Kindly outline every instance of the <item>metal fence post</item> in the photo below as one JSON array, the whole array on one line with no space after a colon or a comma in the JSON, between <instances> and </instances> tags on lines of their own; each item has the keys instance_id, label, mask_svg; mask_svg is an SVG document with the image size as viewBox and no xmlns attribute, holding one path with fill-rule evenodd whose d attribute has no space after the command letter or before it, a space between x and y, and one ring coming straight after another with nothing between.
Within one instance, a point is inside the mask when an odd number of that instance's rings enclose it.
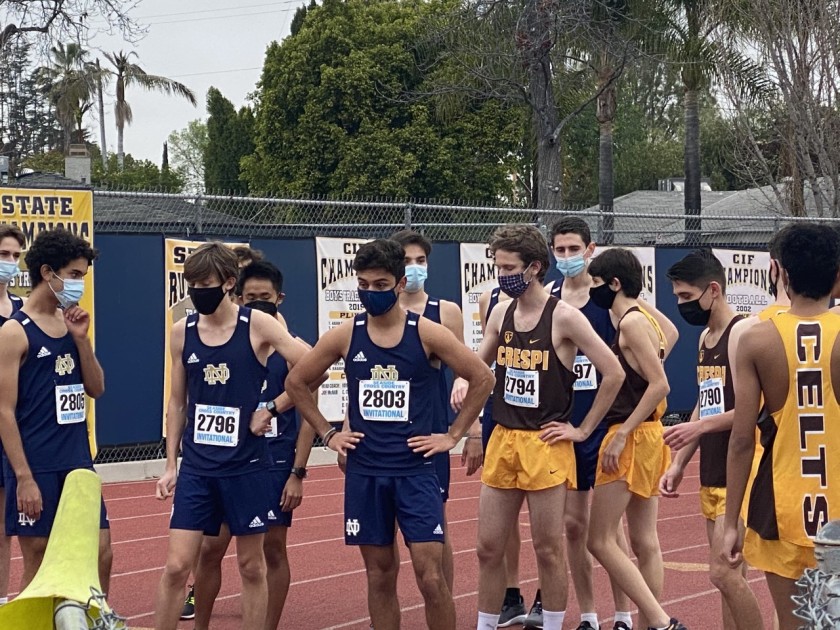
<instances>
[{"instance_id":1,"label":"metal fence post","mask_svg":"<svg viewBox=\"0 0 840 630\"><path fill-rule=\"evenodd\" d=\"M404 225L406 230L412 229L412 216L413 204L409 203L404 206Z\"/></svg>"}]
</instances>

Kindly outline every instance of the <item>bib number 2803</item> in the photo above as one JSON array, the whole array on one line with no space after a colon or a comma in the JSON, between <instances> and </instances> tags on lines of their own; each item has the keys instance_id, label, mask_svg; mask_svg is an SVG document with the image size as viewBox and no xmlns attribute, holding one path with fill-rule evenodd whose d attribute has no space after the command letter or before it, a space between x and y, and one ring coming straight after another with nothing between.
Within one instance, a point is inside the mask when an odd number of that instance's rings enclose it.
<instances>
[{"instance_id":1,"label":"bib number 2803","mask_svg":"<svg viewBox=\"0 0 840 630\"><path fill-rule=\"evenodd\" d=\"M359 393L359 408L362 418L368 421L409 422L409 382L405 381L383 380L365 380L360 382Z\"/></svg>"},{"instance_id":2,"label":"bib number 2803","mask_svg":"<svg viewBox=\"0 0 840 630\"><path fill-rule=\"evenodd\" d=\"M85 421L86 417L86 408L84 388L83 384L72 384L56 386L55 391L56 415L57 423L61 425L73 424Z\"/></svg>"},{"instance_id":3,"label":"bib number 2803","mask_svg":"<svg viewBox=\"0 0 840 630\"><path fill-rule=\"evenodd\" d=\"M202 445L236 447L238 443L240 414L239 408L197 404L195 408L194 429L194 443Z\"/></svg>"}]
</instances>

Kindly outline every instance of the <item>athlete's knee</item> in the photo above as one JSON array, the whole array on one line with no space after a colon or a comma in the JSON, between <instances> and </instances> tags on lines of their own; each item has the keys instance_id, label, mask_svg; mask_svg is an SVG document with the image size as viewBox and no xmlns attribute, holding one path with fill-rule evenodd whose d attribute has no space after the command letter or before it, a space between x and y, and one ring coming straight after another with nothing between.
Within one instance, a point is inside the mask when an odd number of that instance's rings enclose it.
<instances>
[{"instance_id":1,"label":"athlete's knee","mask_svg":"<svg viewBox=\"0 0 840 630\"><path fill-rule=\"evenodd\" d=\"M436 599L446 592L447 588L443 573L440 568L428 562L427 566L416 572L416 576L418 587L424 600Z\"/></svg>"},{"instance_id":2,"label":"athlete's knee","mask_svg":"<svg viewBox=\"0 0 840 630\"><path fill-rule=\"evenodd\" d=\"M241 578L244 582L257 582L266 578L266 562L263 553L256 553L238 557L238 567Z\"/></svg>"},{"instance_id":3,"label":"athlete's knee","mask_svg":"<svg viewBox=\"0 0 840 630\"><path fill-rule=\"evenodd\" d=\"M265 559L268 570L277 570L288 563L287 553L285 547L281 545L269 545L264 547Z\"/></svg>"},{"instance_id":4,"label":"athlete's knee","mask_svg":"<svg viewBox=\"0 0 840 630\"><path fill-rule=\"evenodd\" d=\"M99 566L108 571L109 573L113 562L113 551L110 540L101 540L99 547Z\"/></svg>"},{"instance_id":5,"label":"athlete's knee","mask_svg":"<svg viewBox=\"0 0 840 630\"><path fill-rule=\"evenodd\" d=\"M490 564L501 563L504 559L506 548L506 541L492 538L480 535L476 548L476 551L479 563Z\"/></svg>"},{"instance_id":6,"label":"athlete's knee","mask_svg":"<svg viewBox=\"0 0 840 630\"><path fill-rule=\"evenodd\" d=\"M655 531L635 532L631 531L629 541L631 549L640 562L644 562L651 558L662 555L658 538Z\"/></svg>"},{"instance_id":7,"label":"athlete's knee","mask_svg":"<svg viewBox=\"0 0 840 630\"><path fill-rule=\"evenodd\" d=\"M576 544L581 544L587 540L587 536L588 524L585 518L575 514L571 514L567 513L565 517L565 527L566 537L569 545Z\"/></svg>"},{"instance_id":8,"label":"athlete's knee","mask_svg":"<svg viewBox=\"0 0 840 630\"><path fill-rule=\"evenodd\" d=\"M222 544L218 537L204 536L202 540L200 551L199 564L206 565L221 564L227 549L227 545Z\"/></svg>"},{"instance_id":9,"label":"athlete's knee","mask_svg":"<svg viewBox=\"0 0 840 630\"><path fill-rule=\"evenodd\" d=\"M533 546L538 565L549 565L562 564L564 561L564 554L563 549L562 536L543 536L534 538Z\"/></svg>"},{"instance_id":10,"label":"athlete's knee","mask_svg":"<svg viewBox=\"0 0 840 630\"><path fill-rule=\"evenodd\" d=\"M171 585L185 586L192 570L192 563L189 559L182 557L169 557L164 568L163 579Z\"/></svg>"},{"instance_id":11,"label":"athlete's knee","mask_svg":"<svg viewBox=\"0 0 840 630\"><path fill-rule=\"evenodd\" d=\"M727 564L713 554L713 556L710 561L710 569L709 578L714 587L723 592L729 592L738 585L738 582L744 580L739 570L730 568Z\"/></svg>"}]
</instances>

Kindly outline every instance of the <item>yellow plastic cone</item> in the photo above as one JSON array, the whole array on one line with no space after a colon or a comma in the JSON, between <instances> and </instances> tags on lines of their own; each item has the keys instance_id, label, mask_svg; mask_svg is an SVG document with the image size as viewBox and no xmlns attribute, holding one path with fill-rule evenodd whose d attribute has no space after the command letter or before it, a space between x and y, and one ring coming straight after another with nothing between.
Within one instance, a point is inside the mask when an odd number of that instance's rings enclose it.
<instances>
[{"instance_id":1,"label":"yellow plastic cone","mask_svg":"<svg viewBox=\"0 0 840 630\"><path fill-rule=\"evenodd\" d=\"M80 469L71 472L67 476L42 564L30 585L12 601L0 608L0 630L52 630L54 610L57 601L64 599L86 604L91 596L91 587L101 590L98 572L98 560L100 529L101 479L92 471ZM88 613L95 618L99 615L96 608Z\"/></svg>"}]
</instances>

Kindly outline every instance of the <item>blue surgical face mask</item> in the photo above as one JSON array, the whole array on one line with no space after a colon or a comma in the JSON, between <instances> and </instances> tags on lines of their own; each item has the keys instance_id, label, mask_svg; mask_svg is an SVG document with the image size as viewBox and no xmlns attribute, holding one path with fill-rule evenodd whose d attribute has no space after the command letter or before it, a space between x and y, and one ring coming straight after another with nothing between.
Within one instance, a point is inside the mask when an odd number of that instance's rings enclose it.
<instances>
[{"instance_id":1,"label":"blue surgical face mask","mask_svg":"<svg viewBox=\"0 0 840 630\"><path fill-rule=\"evenodd\" d=\"M18 262L0 261L0 284L9 284L17 275L20 271Z\"/></svg>"},{"instance_id":2,"label":"blue surgical face mask","mask_svg":"<svg viewBox=\"0 0 840 630\"><path fill-rule=\"evenodd\" d=\"M578 254L567 258L557 258L555 262L556 268L564 277L571 278L578 276L584 271L586 264L582 254Z\"/></svg>"},{"instance_id":3,"label":"blue surgical face mask","mask_svg":"<svg viewBox=\"0 0 840 630\"><path fill-rule=\"evenodd\" d=\"M405 266L405 274L407 281L405 289L408 293L416 293L424 288L424 284L428 276L428 271L426 266L417 264L414 264Z\"/></svg>"},{"instance_id":4,"label":"blue surgical face mask","mask_svg":"<svg viewBox=\"0 0 840 630\"><path fill-rule=\"evenodd\" d=\"M398 296L395 289L389 289L381 291L358 289L358 293L360 301L369 315L376 317L386 314L397 304Z\"/></svg>"},{"instance_id":5,"label":"blue surgical face mask","mask_svg":"<svg viewBox=\"0 0 840 630\"><path fill-rule=\"evenodd\" d=\"M84 279L75 279L61 278L54 273L54 278L62 281L63 287L59 292L52 288L51 279L48 283L48 285L58 300L61 308L65 309L77 305L80 301L84 292Z\"/></svg>"}]
</instances>

